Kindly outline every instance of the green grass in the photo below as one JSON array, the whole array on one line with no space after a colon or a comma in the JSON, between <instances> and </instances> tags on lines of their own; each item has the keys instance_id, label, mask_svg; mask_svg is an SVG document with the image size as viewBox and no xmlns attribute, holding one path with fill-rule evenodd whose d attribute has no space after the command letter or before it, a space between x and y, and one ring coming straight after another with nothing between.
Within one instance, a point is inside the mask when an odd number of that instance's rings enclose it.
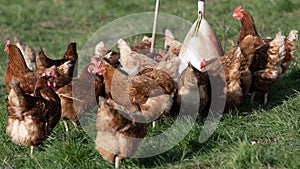
<instances>
[{"instance_id":1,"label":"green grass","mask_svg":"<svg viewBox=\"0 0 300 169\"><path fill-rule=\"evenodd\" d=\"M269 95L270 104L262 105L262 96L258 95L254 104L249 106L249 98L245 98L242 106L223 116L218 128L206 142L200 144L198 140L203 124L203 119L199 118L187 136L174 148L162 154L148 158L123 160L121 168L300 168L300 103L300 76L299 65L300 61L299 56L289 70L272 88ZM135 13L153 11L155 4L154 0L150 1L131 0L123 1L116 0L108 1L100 0L87 2L79 0L69 1L62 0L44 1L10 1L0 0L0 39L4 48L6 39L16 36L33 47L43 47L48 55L54 58L61 57L67 44L76 39L79 52L93 33L106 24L123 16ZM113 168L113 164L104 161L95 149L94 141L83 131L76 131L72 128L71 133L65 133L62 121L56 128L51 137L38 147L33 157L29 156L30 148L16 145L10 141L5 133L6 110L4 100L8 96L4 84L4 78L1 78L0 101L0 168ZM252 13L259 33L263 36L273 36L279 31L283 31L286 35L290 29L299 29L300 21L300 3L296 0L271 0L267 1L253 0L234 1L228 0L212 0L207 2L207 18L222 42L235 39L241 25L232 16L232 11L237 5L241 5ZM192 1L161 1L160 12L172 14L192 22L197 18L196 14L197 0ZM152 130L149 124L148 136L156 135L173 123L174 117L167 116L161 118L156 129ZM7 59L6 54L0 49L0 76L3 77ZM227 43L226 50L230 48L231 44ZM135 38L131 38L132 41L139 40ZM226 33L224 37L224 28Z\"/></svg>"}]
</instances>

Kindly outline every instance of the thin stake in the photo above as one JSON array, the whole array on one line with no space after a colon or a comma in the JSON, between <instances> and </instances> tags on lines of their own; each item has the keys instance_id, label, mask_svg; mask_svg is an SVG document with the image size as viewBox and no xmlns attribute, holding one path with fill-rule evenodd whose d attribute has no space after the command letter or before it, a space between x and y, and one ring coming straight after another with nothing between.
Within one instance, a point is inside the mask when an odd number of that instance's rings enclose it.
<instances>
[{"instance_id":1,"label":"thin stake","mask_svg":"<svg viewBox=\"0 0 300 169\"><path fill-rule=\"evenodd\" d=\"M152 41L150 51L150 53L154 53L155 44L156 32L157 28L158 16L160 1L161 0L156 0L156 3L155 14L153 27L152 36Z\"/></svg>"}]
</instances>

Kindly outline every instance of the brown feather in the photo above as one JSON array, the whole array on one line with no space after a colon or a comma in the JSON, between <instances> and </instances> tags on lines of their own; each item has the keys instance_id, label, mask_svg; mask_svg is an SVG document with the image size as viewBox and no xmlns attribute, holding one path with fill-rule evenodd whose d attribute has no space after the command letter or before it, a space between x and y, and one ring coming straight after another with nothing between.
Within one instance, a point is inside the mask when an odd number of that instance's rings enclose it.
<instances>
[{"instance_id":1,"label":"brown feather","mask_svg":"<svg viewBox=\"0 0 300 169\"><path fill-rule=\"evenodd\" d=\"M253 17L252 17L250 13L244 9L240 9L242 10L239 12L241 12L243 16L241 20L241 25L242 25L239 36L238 41L238 45L247 35L258 36L260 35L257 32Z\"/></svg>"},{"instance_id":2,"label":"brown feather","mask_svg":"<svg viewBox=\"0 0 300 169\"><path fill-rule=\"evenodd\" d=\"M12 89L9 94L7 103L6 107L8 115L6 126L6 132L8 136L14 143L26 146L36 146L45 140L51 133L54 128L58 123L61 113L60 101L58 96L51 88L47 86L47 81L52 77L42 77L37 81L36 88L36 96L31 96L23 93L19 86L19 82L15 80L11 82Z\"/></svg>"}]
</instances>

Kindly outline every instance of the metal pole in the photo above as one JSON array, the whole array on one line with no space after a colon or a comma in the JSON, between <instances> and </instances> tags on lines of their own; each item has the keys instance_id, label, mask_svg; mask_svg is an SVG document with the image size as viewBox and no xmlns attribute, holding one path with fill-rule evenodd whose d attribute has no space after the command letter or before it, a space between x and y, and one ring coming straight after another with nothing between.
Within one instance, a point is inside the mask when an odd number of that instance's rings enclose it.
<instances>
[{"instance_id":1,"label":"metal pole","mask_svg":"<svg viewBox=\"0 0 300 169\"><path fill-rule=\"evenodd\" d=\"M150 53L154 53L155 45L156 32L157 28L158 16L159 10L160 0L156 0L156 5L155 12L154 21L152 35L152 41L150 51Z\"/></svg>"}]
</instances>

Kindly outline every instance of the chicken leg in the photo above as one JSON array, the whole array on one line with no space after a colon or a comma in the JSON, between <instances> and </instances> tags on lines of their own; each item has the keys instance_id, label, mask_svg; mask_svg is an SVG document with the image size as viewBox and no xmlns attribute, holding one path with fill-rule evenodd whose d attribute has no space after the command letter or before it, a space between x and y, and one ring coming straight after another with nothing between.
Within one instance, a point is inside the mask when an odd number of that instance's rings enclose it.
<instances>
[{"instance_id":1,"label":"chicken leg","mask_svg":"<svg viewBox=\"0 0 300 169\"><path fill-rule=\"evenodd\" d=\"M253 104L254 99L256 94L256 92L254 91L251 96L250 103L251 104Z\"/></svg>"},{"instance_id":2,"label":"chicken leg","mask_svg":"<svg viewBox=\"0 0 300 169\"><path fill-rule=\"evenodd\" d=\"M119 169L119 165L120 161L118 156L116 156L115 159L115 169Z\"/></svg>"},{"instance_id":3,"label":"chicken leg","mask_svg":"<svg viewBox=\"0 0 300 169\"><path fill-rule=\"evenodd\" d=\"M34 148L36 148L32 145L31 147L30 145L31 151L30 155L32 156L34 152Z\"/></svg>"},{"instance_id":4,"label":"chicken leg","mask_svg":"<svg viewBox=\"0 0 300 169\"><path fill-rule=\"evenodd\" d=\"M64 118L63 121L66 132L69 132L69 128L66 120Z\"/></svg>"},{"instance_id":5,"label":"chicken leg","mask_svg":"<svg viewBox=\"0 0 300 169\"><path fill-rule=\"evenodd\" d=\"M67 122L66 118L65 120L64 118L63 121L66 132L69 132L69 128ZM72 121L71 121L73 125L76 130L77 131L78 131L77 124L76 122Z\"/></svg>"},{"instance_id":6,"label":"chicken leg","mask_svg":"<svg viewBox=\"0 0 300 169\"><path fill-rule=\"evenodd\" d=\"M266 105L268 101L268 92L264 94L264 104Z\"/></svg>"},{"instance_id":7,"label":"chicken leg","mask_svg":"<svg viewBox=\"0 0 300 169\"><path fill-rule=\"evenodd\" d=\"M264 104L266 105L268 101L268 93L267 91L264 95ZM254 98L255 98L256 92L254 91L251 96L250 103L251 104L253 104Z\"/></svg>"},{"instance_id":8,"label":"chicken leg","mask_svg":"<svg viewBox=\"0 0 300 169\"><path fill-rule=\"evenodd\" d=\"M152 123L153 130L155 128L156 124L156 122L154 120Z\"/></svg>"}]
</instances>

